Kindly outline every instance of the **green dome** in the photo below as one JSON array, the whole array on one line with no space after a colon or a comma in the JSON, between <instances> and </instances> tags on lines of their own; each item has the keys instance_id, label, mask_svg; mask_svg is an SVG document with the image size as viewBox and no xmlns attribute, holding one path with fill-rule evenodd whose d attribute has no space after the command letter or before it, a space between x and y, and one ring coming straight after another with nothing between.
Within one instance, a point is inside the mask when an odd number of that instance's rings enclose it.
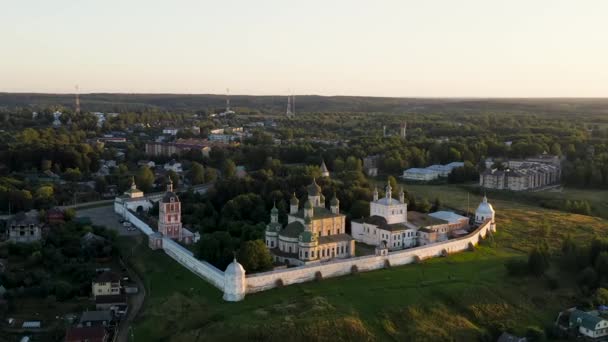
<instances>
[{"instance_id":1,"label":"green dome","mask_svg":"<svg viewBox=\"0 0 608 342\"><path fill-rule=\"evenodd\" d=\"M309 243L317 241L315 236L312 232L308 231L305 231L300 234L299 239L300 242Z\"/></svg>"},{"instance_id":2,"label":"green dome","mask_svg":"<svg viewBox=\"0 0 608 342\"><path fill-rule=\"evenodd\" d=\"M334 197L331 200L330 204L333 206L335 206L339 205L339 201L335 195L334 193Z\"/></svg>"},{"instance_id":3,"label":"green dome","mask_svg":"<svg viewBox=\"0 0 608 342\"><path fill-rule=\"evenodd\" d=\"M294 191L292 198L290 200L290 204L293 205L297 205L299 204L299 200L297 198L295 194L295 193Z\"/></svg>"},{"instance_id":4,"label":"green dome","mask_svg":"<svg viewBox=\"0 0 608 342\"><path fill-rule=\"evenodd\" d=\"M271 209L271 214L278 214L278 208L277 210L276 206L272 206L274 207Z\"/></svg>"},{"instance_id":5,"label":"green dome","mask_svg":"<svg viewBox=\"0 0 608 342\"><path fill-rule=\"evenodd\" d=\"M309 196L319 196L321 192L321 187L316 183L316 179L313 178L313 182L308 186L307 187L307 191Z\"/></svg>"},{"instance_id":6,"label":"green dome","mask_svg":"<svg viewBox=\"0 0 608 342\"><path fill-rule=\"evenodd\" d=\"M278 223L269 223L267 226L267 231L274 232L280 232L282 228L282 226L281 224L277 222Z\"/></svg>"},{"instance_id":7,"label":"green dome","mask_svg":"<svg viewBox=\"0 0 608 342\"><path fill-rule=\"evenodd\" d=\"M312 205L311 201L307 200L304 206L307 209L313 209L313 205Z\"/></svg>"}]
</instances>

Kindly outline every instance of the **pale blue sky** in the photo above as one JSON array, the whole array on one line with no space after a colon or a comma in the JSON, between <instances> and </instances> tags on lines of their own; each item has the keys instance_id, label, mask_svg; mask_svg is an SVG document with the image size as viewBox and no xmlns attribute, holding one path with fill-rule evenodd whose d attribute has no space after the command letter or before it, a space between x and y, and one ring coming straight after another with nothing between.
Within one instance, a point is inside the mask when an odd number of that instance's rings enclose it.
<instances>
[{"instance_id":1,"label":"pale blue sky","mask_svg":"<svg viewBox=\"0 0 608 342\"><path fill-rule=\"evenodd\" d=\"M224 93L227 87L234 94L285 94L290 90L298 94L395 96L549 97L553 96L608 97L608 0L447 0L387 1L381 0L269 1L225 1L45 0L0 0L0 91L73 92L74 84L79 84L82 92L133 92Z\"/></svg>"}]
</instances>

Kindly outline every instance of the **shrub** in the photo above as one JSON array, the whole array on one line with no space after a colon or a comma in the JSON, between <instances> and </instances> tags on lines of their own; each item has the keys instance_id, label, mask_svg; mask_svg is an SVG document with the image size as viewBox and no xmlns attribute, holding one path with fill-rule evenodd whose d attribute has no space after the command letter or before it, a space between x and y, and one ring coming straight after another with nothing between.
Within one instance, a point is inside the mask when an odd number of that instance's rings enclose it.
<instances>
[{"instance_id":1,"label":"shrub","mask_svg":"<svg viewBox=\"0 0 608 342\"><path fill-rule=\"evenodd\" d=\"M526 335L530 341L538 342L545 341L546 341L546 337L545 332L542 328L535 326L531 326L527 328Z\"/></svg>"},{"instance_id":2,"label":"shrub","mask_svg":"<svg viewBox=\"0 0 608 342\"><path fill-rule=\"evenodd\" d=\"M594 301L596 305L607 305L608 303L608 289L602 287L597 289L594 296Z\"/></svg>"},{"instance_id":3,"label":"shrub","mask_svg":"<svg viewBox=\"0 0 608 342\"><path fill-rule=\"evenodd\" d=\"M319 281L323 279L322 273L320 271L316 271L314 276L316 281Z\"/></svg>"},{"instance_id":4,"label":"shrub","mask_svg":"<svg viewBox=\"0 0 608 342\"><path fill-rule=\"evenodd\" d=\"M384 264L384 268L389 268L391 267L390 260L386 259L385 258Z\"/></svg>"},{"instance_id":5,"label":"shrub","mask_svg":"<svg viewBox=\"0 0 608 342\"><path fill-rule=\"evenodd\" d=\"M577 281L580 286L587 289L592 289L596 287L597 279L597 274L593 268L592 267L588 267L579 273Z\"/></svg>"},{"instance_id":6,"label":"shrub","mask_svg":"<svg viewBox=\"0 0 608 342\"><path fill-rule=\"evenodd\" d=\"M279 280L278 278L275 282L275 286L278 288L280 288L284 286L284 284L283 280L279 278Z\"/></svg>"},{"instance_id":7,"label":"shrub","mask_svg":"<svg viewBox=\"0 0 608 342\"><path fill-rule=\"evenodd\" d=\"M443 257L447 257L449 254L447 250L445 249L444 248L441 252L441 256Z\"/></svg>"},{"instance_id":8,"label":"shrub","mask_svg":"<svg viewBox=\"0 0 608 342\"><path fill-rule=\"evenodd\" d=\"M550 266L548 252L543 248L534 248L529 255L528 262L528 268L531 273L537 276L543 275Z\"/></svg>"},{"instance_id":9,"label":"shrub","mask_svg":"<svg viewBox=\"0 0 608 342\"><path fill-rule=\"evenodd\" d=\"M352 265L351 268L351 274L355 274L358 273L359 270L358 269L357 265Z\"/></svg>"},{"instance_id":10,"label":"shrub","mask_svg":"<svg viewBox=\"0 0 608 342\"><path fill-rule=\"evenodd\" d=\"M468 247L468 251L471 251L472 252L476 250L476 249L475 245L471 242L469 242Z\"/></svg>"},{"instance_id":11,"label":"shrub","mask_svg":"<svg viewBox=\"0 0 608 342\"><path fill-rule=\"evenodd\" d=\"M507 272L510 276L523 276L528 274L528 265L526 261L525 260L517 259L512 259L514 260L509 260L505 265Z\"/></svg>"},{"instance_id":12,"label":"shrub","mask_svg":"<svg viewBox=\"0 0 608 342\"><path fill-rule=\"evenodd\" d=\"M412 261L414 262L412 263L419 264L423 261L422 260L419 256L415 255L413 259L415 259Z\"/></svg>"}]
</instances>

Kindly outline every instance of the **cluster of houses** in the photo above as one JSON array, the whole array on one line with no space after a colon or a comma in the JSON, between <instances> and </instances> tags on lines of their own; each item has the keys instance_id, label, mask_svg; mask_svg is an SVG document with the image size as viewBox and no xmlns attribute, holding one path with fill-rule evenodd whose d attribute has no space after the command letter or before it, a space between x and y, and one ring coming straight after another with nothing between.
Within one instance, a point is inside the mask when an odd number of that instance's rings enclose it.
<instances>
[{"instance_id":1,"label":"cluster of houses","mask_svg":"<svg viewBox=\"0 0 608 342\"><path fill-rule=\"evenodd\" d=\"M71 326L66 329L65 342L105 342L114 340L120 321L126 316L128 309L127 294L132 293L137 293L137 286L125 286L122 281L128 280L128 277L121 277L119 274L107 269L104 269L99 271L96 277L92 282L92 296L95 303L95 310L89 310L85 311L80 314L80 319Z\"/></svg>"}]
</instances>

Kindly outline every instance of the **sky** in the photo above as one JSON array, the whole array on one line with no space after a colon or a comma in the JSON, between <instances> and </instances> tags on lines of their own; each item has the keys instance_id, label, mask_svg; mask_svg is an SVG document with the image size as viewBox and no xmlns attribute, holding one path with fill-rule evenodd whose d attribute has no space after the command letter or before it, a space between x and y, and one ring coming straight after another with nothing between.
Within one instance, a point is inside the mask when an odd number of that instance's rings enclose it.
<instances>
[{"instance_id":1,"label":"sky","mask_svg":"<svg viewBox=\"0 0 608 342\"><path fill-rule=\"evenodd\" d=\"M82 93L100 92L149 93L225 93L228 87L231 94L271 95L302 94L410 97L608 97L608 1L602 0L396 0L336 0L276 1L196 0L147 1L131 0L0 0L0 92L35 92L72 93L78 84Z\"/></svg>"}]
</instances>

